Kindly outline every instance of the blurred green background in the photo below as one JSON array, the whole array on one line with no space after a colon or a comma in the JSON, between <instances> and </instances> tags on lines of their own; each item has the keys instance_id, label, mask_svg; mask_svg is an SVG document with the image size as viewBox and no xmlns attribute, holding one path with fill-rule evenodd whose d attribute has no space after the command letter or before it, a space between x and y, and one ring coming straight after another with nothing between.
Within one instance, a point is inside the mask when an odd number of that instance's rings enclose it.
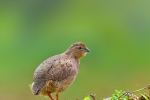
<instances>
[{"instance_id":1,"label":"blurred green background","mask_svg":"<svg viewBox=\"0 0 150 100\"><path fill-rule=\"evenodd\" d=\"M150 0L19 0L1 0L0 3L0 70L0 100L49 100L42 97L37 97L32 94L29 88L29 86L32 82L33 73L36 68L41 62L49 57L64 52L73 42L84 42L91 51L81 61L79 73L75 81L72 86L62 93L60 95L61 100L74 100L77 98L82 98L91 93L97 94L97 99L99 100L103 98L111 96L115 89L129 91L135 90L145 86L150 83L149 77L150 65Z\"/></svg>"}]
</instances>

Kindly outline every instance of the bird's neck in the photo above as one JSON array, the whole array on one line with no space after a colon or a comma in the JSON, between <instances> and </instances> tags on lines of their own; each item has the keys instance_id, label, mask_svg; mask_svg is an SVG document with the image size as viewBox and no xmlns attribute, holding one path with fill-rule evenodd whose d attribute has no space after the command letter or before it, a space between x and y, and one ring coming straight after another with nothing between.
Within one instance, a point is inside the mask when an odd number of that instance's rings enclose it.
<instances>
[{"instance_id":1,"label":"bird's neck","mask_svg":"<svg viewBox=\"0 0 150 100\"><path fill-rule=\"evenodd\" d=\"M82 56L82 55L76 52L70 51L66 51L65 54L72 58L76 59L76 60L80 61L80 59Z\"/></svg>"}]
</instances>

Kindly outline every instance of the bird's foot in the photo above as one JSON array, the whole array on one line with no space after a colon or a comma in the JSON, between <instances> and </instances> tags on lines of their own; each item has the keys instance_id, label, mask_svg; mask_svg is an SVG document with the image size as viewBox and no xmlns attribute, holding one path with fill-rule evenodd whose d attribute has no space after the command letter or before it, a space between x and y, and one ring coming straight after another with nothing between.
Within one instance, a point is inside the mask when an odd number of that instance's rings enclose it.
<instances>
[{"instance_id":1,"label":"bird's foot","mask_svg":"<svg viewBox=\"0 0 150 100\"><path fill-rule=\"evenodd\" d=\"M54 100L54 98L50 95L52 94L48 94L48 95L50 99L50 100Z\"/></svg>"},{"instance_id":2,"label":"bird's foot","mask_svg":"<svg viewBox=\"0 0 150 100\"><path fill-rule=\"evenodd\" d=\"M60 94L56 93L56 100L59 100L59 95Z\"/></svg>"}]
</instances>

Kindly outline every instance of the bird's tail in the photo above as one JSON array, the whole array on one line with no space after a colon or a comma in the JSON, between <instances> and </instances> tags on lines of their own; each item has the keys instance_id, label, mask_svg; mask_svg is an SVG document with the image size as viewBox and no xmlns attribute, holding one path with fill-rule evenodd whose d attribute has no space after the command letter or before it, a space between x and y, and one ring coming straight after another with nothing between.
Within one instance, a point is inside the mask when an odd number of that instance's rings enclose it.
<instances>
[{"instance_id":1,"label":"bird's tail","mask_svg":"<svg viewBox=\"0 0 150 100\"><path fill-rule=\"evenodd\" d=\"M41 88L37 87L39 86L37 85L33 82L30 86L30 88L32 92L32 94L37 95L39 95Z\"/></svg>"}]
</instances>

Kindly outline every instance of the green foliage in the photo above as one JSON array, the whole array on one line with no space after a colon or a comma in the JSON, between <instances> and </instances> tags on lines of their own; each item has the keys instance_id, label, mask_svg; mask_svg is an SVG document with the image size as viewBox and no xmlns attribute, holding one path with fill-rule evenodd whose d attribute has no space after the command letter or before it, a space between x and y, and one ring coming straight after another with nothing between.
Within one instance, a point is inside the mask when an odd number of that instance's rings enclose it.
<instances>
[{"instance_id":1,"label":"green foliage","mask_svg":"<svg viewBox=\"0 0 150 100\"><path fill-rule=\"evenodd\" d=\"M124 91L120 90L121 91L115 90L116 93L112 94L112 98L111 96L110 100L119 100L117 99L122 100L128 100L128 96L125 96L123 95Z\"/></svg>"},{"instance_id":2,"label":"green foliage","mask_svg":"<svg viewBox=\"0 0 150 100\"><path fill-rule=\"evenodd\" d=\"M142 94L140 93L142 97L146 100L149 100L147 96L144 94Z\"/></svg>"},{"instance_id":3,"label":"green foliage","mask_svg":"<svg viewBox=\"0 0 150 100\"><path fill-rule=\"evenodd\" d=\"M85 100L90 100L92 99L88 96L83 99Z\"/></svg>"}]
</instances>

